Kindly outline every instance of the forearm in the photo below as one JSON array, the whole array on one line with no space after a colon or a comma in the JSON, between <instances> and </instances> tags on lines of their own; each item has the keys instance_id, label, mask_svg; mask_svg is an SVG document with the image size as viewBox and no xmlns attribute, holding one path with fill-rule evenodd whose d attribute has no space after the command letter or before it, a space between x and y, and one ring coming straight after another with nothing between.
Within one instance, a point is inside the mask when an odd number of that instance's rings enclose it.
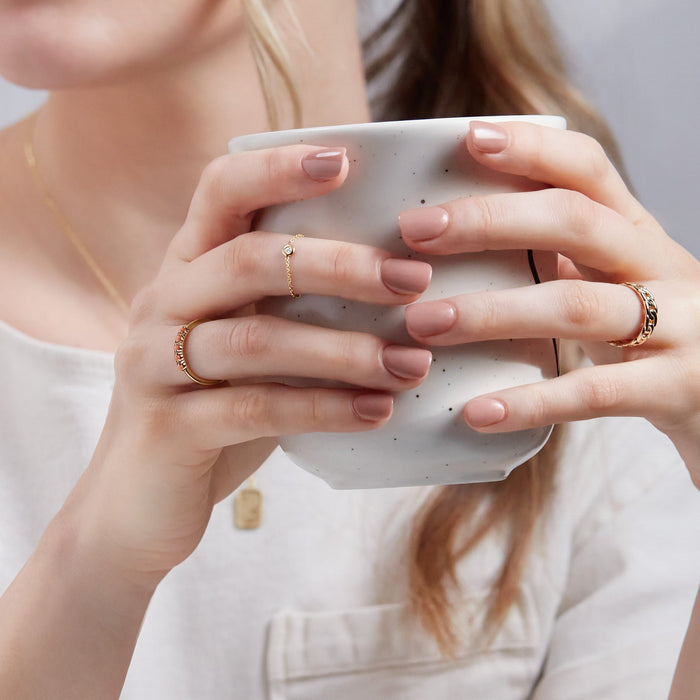
<instances>
[{"instance_id":1,"label":"forearm","mask_svg":"<svg viewBox=\"0 0 700 700\"><path fill-rule=\"evenodd\" d=\"M670 694L669 700L694 700L700 697L700 589L695 603L688 629L678 662Z\"/></svg>"},{"instance_id":2,"label":"forearm","mask_svg":"<svg viewBox=\"0 0 700 700\"><path fill-rule=\"evenodd\" d=\"M0 600L0 697L21 700L52 698L73 699L119 697L144 615L152 593L115 576L107 565L80 545L75 523L60 513L48 527L37 549Z\"/></svg>"}]
</instances>

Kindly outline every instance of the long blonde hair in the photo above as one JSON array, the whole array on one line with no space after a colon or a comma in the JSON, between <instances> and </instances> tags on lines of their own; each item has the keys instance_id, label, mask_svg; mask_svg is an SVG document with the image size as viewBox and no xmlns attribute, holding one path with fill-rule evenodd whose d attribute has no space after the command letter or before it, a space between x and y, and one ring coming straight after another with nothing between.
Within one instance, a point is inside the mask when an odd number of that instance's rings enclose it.
<instances>
[{"instance_id":1,"label":"long blonde hair","mask_svg":"<svg viewBox=\"0 0 700 700\"><path fill-rule=\"evenodd\" d=\"M271 17L266 5L266 0L241 0L244 19L264 98L270 129L275 130L279 128L284 97L291 104L293 123L297 126L301 126L302 118L302 105L296 77L292 68L291 58L277 26ZM296 17L287 1L283 0L282 6L301 36L301 29L296 21Z\"/></svg>"},{"instance_id":2,"label":"long blonde hair","mask_svg":"<svg viewBox=\"0 0 700 700\"><path fill-rule=\"evenodd\" d=\"M605 123L569 82L542 0L403 0L389 18L367 39L365 48L372 57L365 69L370 82L388 71L394 79L373 107L378 119L406 119L467 115L548 113L565 115L570 127L596 137L621 168L618 149ZM455 566L492 531L505 532L507 543L502 568L491 592L485 626L493 633L503 622L511 606L518 600L521 579L536 531L552 491L563 432L557 428L543 451L513 471L506 481L489 484L448 486L436 489L415 517L410 555L409 578L413 611L447 656L453 654L459 641L454 631L450 602L454 589L460 589ZM259 59L278 41L261 0L243 0L244 11L256 19L249 23L254 54ZM578 363L578 349L563 345L562 371ZM257 63L267 100L278 100L267 79L269 68ZM268 59L278 70L285 71L290 67L277 46ZM283 81L291 99L301 102L294 92L294 82L288 75Z\"/></svg>"}]
</instances>

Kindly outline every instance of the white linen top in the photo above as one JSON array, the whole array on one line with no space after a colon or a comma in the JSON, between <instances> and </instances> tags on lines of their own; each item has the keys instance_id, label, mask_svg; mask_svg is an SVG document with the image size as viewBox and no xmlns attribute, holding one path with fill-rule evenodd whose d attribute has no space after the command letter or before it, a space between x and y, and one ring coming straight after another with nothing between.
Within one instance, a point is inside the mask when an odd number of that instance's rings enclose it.
<instances>
[{"instance_id":1,"label":"white linen top","mask_svg":"<svg viewBox=\"0 0 700 700\"><path fill-rule=\"evenodd\" d=\"M151 602L122 695L125 700L223 700L229 698L287 700L430 700L442 698L658 700L666 696L700 576L700 499L671 443L641 419L610 419L574 424L555 490L522 582L522 596L490 647L477 635L486 594L502 559L500 537L495 534L459 565L463 589L456 621L468 640L454 661L441 658L434 643L407 615L406 544L411 517L427 488L337 492L275 451L260 470L256 481L264 496L264 522L258 530L240 531L233 528L231 497L215 507L209 529L195 553L166 577ZM59 508L91 456L104 419L114 379L111 355L37 341L0 322L0 365L3 369L0 408L0 590L6 588L34 549L47 522Z\"/></svg>"}]
</instances>

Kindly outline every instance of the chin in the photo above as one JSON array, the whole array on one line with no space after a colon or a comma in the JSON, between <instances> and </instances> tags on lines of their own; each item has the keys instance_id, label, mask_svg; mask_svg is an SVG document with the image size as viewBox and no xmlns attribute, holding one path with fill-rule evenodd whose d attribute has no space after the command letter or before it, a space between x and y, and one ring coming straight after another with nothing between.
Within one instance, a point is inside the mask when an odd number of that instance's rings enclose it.
<instances>
[{"instance_id":1,"label":"chin","mask_svg":"<svg viewBox=\"0 0 700 700\"><path fill-rule=\"evenodd\" d=\"M38 90L57 90L74 88L94 81L90 77L77 71L73 71L55 64L45 65L35 59L29 64L25 62L18 65L11 62L4 61L0 55L0 74L9 82L24 88Z\"/></svg>"},{"instance_id":2,"label":"chin","mask_svg":"<svg viewBox=\"0 0 700 700\"><path fill-rule=\"evenodd\" d=\"M29 89L50 91L83 87L106 82L106 75L97 71L71 70L71 66L62 66L54 64L44 65L39 61L33 61L29 66L26 62L19 65L9 65L0 58L0 75L9 82L21 87Z\"/></svg>"},{"instance_id":3,"label":"chin","mask_svg":"<svg viewBox=\"0 0 700 700\"><path fill-rule=\"evenodd\" d=\"M84 17L65 17L53 7L46 7L38 2L38 9L32 9L34 4L24 8L6 10L0 8L0 74L10 82L26 88L50 90L73 88L107 81L122 71L128 49L119 38L111 33L109 24Z\"/></svg>"},{"instance_id":4,"label":"chin","mask_svg":"<svg viewBox=\"0 0 700 700\"><path fill-rule=\"evenodd\" d=\"M28 88L54 90L113 83L176 66L201 52L219 48L243 30L240 7L229 0L131 0L60 0L0 0L0 74L11 82Z\"/></svg>"}]
</instances>

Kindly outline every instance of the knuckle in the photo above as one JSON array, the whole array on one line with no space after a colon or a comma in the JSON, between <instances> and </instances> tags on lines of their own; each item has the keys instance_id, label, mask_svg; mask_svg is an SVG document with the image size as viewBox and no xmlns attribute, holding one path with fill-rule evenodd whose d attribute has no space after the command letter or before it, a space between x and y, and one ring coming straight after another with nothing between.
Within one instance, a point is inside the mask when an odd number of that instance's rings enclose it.
<instances>
[{"instance_id":1,"label":"knuckle","mask_svg":"<svg viewBox=\"0 0 700 700\"><path fill-rule=\"evenodd\" d=\"M357 337L351 333L342 333L337 336L334 359L337 364L339 373L344 374L348 372L356 364L357 348Z\"/></svg>"},{"instance_id":2,"label":"knuckle","mask_svg":"<svg viewBox=\"0 0 700 700\"><path fill-rule=\"evenodd\" d=\"M234 356L241 358L255 358L269 350L272 338L270 329L264 320L254 317L236 322L228 331L225 343L226 351Z\"/></svg>"},{"instance_id":3,"label":"knuckle","mask_svg":"<svg viewBox=\"0 0 700 700\"><path fill-rule=\"evenodd\" d=\"M159 294L154 285L147 285L138 292L133 299L130 309L129 318L129 326L133 327L142 323L147 319L153 316L159 302Z\"/></svg>"},{"instance_id":4,"label":"knuckle","mask_svg":"<svg viewBox=\"0 0 700 700\"><path fill-rule=\"evenodd\" d=\"M264 387L252 387L242 392L235 404L234 408L236 421L243 430L248 430L255 431L256 434L267 434L270 430L272 421L271 408L271 403L269 393Z\"/></svg>"},{"instance_id":5,"label":"knuckle","mask_svg":"<svg viewBox=\"0 0 700 700\"><path fill-rule=\"evenodd\" d=\"M276 183L285 175L286 171L284 160L278 149L270 149L264 152L261 164L262 176L264 181L270 183Z\"/></svg>"},{"instance_id":6,"label":"knuckle","mask_svg":"<svg viewBox=\"0 0 700 700\"><path fill-rule=\"evenodd\" d=\"M332 267L334 278L337 282L344 283L348 283L352 281L355 276L355 268L353 254L353 247L349 244L340 243L333 252Z\"/></svg>"},{"instance_id":7,"label":"knuckle","mask_svg":"<svg viewBox=\"0 0 700 700\"><path fill-rule=\"evenodd\" d=\"M466 318L464 320L472 325L472 331L476 337L488 337L491 331L498 327L501 317L501 313L498 305L494 297L489 294L480 294L473 300L471 309L469 314L465 314Z\"/></svg>"},{"instance_id":8,"label":"knuckle","mask_svg":"<svg viewBox=\"0 0 700 700\"><path fill-rule=\"evenodd\" d=\"M211 197L215 198L224 191L224 183L228 177L230 169L231 156L219 156L206 165L201 174L198 189L202 191L208 199Z\"/></svg>"},{"instance_id":9,"label":"knuckle","mask_svg":"<svg viewBox=\"0 0 700 700\"><path fill-rule=\"evenodd\" d=\"M592 243L598 241L604 241L604 237L610 235L610 231L620 225L620 216L599 204L580 192L571 190L560 190L557 195L562 197L562 218L572 235L580 239L588 239Z\"/></svg>"},{"instance_id":10,"label":"knuckle","mask_svg":"<svg viewBox=\"0 0 700 700\"><path fill-rule=\"evenodd\" d=\"M545 425L551 422L549 407L549 403L544 392L535 386L532 390L529 400L530 422L533 426L541 425Z\"/></svg>"},{"instance_id":11,"label":"knuckle","mask_svg":"<svg viewBox=\"0 0 700 700\"><path fill-rule=\"evenodd\" d=\"M605 180L611 173L612 166L602 145L592 137L585 135L583 136L584 146L581 150L581 156L583 160L583 165L588 177L595 182L599 182Z\"/></svg>"},{"instance_id":12,"label":"knuckle","mask_svg":"<svg viewBox=\"0 0 700 700\"><path fill-rule=\"evenodd\" d=\"M667 384L676 388L672 395L666 396L660 393L654 402L648 406L646 417L655 424L657 428L668 433L678 433L688 431L695 434L700 428L700 366L693 355L682 355L676 356L671 355L665 358L665 364L668 371Z\"/></svg>"},{"instance_id":13,"label":"knuckle","mask_svg":"<svg viewBox=\"0 0 700 700\"><path fill-rule=\"evenodd\" d=\"M115 376L120 383L132 387L142 385L139 375L139 368L144 366L149 351L148 344L136 338L132 334L127 337L118 347L115 353L114 364Z\"/></svg>"},{"instance_id":14,"label":"knuckle","mask_svg":"<svg viewBox=\"0 0 700 700\"><path fill-rule=\"evenodd\" d=\"M596 321L600 316L602 312L598 297L590 292L590 288L585 282L575 280L564 285L560 297L560 306L564 321L575 328L585 327Z\"/></svg>"},{"instance_id":15,"label":"knuckle","mask_svg":"<svg viewBox=\"0 0 700 700\"><path fill-rule=\"evenodd\" d=\"M621 402L623 395L623 388L619 380L612 377L599 374L584 390L583 401L586 406L592 411L596 413L603 414L618 407Z\"/></svg>"},{"instance_id":16,"label":"knuckle","mask_svg":"<svg viewBox=\"0 0 700 700\"><path fill-rule=\"evenodd\" d=\"M594 206L591 200L586 196L578 191L568 190L559 190L556 194L562 198L563 219L571 232L577 236L584 236L589 234L593 228L592 222L597 220L599 216L598 208Z\"/></svg>"},{"instance_id":17,"label":"knuckle","mask_svg":"<svg viewBox=\"0 0 700 700\"><path fill-rule=\"evenodd\" d=\"M249 239L247 234L242 234L222 247L222 263L225 273L229 279L236 280L242 278L251 278L259 268L259 259L255 247L247 244Z\"/></svg>"},{"instance_id":18,"label":"knuckle","mask_svg":"<svg viewBox=\"0 0 700 700\"><path fill-rule=\"evenodd\" d=\"M489 233L497 226L501 218L500 212L498 207L492 198L486 197L473 197L470 201L473 219L473 228L471 234L478 246L482 247L489 237Z\"/></svg>"},{"instance_id":19,"label":"knuckle","mask_svg":"<svg viewBox=\"0 0 700 700\"><path fill-rule=\"evenodd\" d=\"M543 169L547 167L546 161L547 145L543 131L538 128L529 128L531 125L522 125L524 128L515 132L514 137L519 142L518 145L526 152L530 155L525 164L523 175L530 178L538 179L538 175Z\"/></svg>"},{"instance_id":20,"label":"knuckle","mask_svg":"<svg viewBox=\"0 0 700 700\"><path fill-rule=\"evenodd\" d=\"M160 443L173 440L180 436L193 434L187 430L187 425L192 419L180 406L176 400L155 399L144 403L141 407L139 418L140 431L141 437L150 443L155 442Z\"/></svg>"},{"instance_id":21,"label":"knuckle","mask_svg":"<svg viewBox=\"0 0 700 700\"><path fill-rule=\"evenodd\" d=\"M309 405L309 421L311 429L318 429L322 427L327 419L327 408L326 403L323 399L323 394L317 390L313 390L311 394Z\"/></svg>"}]
</instances>

